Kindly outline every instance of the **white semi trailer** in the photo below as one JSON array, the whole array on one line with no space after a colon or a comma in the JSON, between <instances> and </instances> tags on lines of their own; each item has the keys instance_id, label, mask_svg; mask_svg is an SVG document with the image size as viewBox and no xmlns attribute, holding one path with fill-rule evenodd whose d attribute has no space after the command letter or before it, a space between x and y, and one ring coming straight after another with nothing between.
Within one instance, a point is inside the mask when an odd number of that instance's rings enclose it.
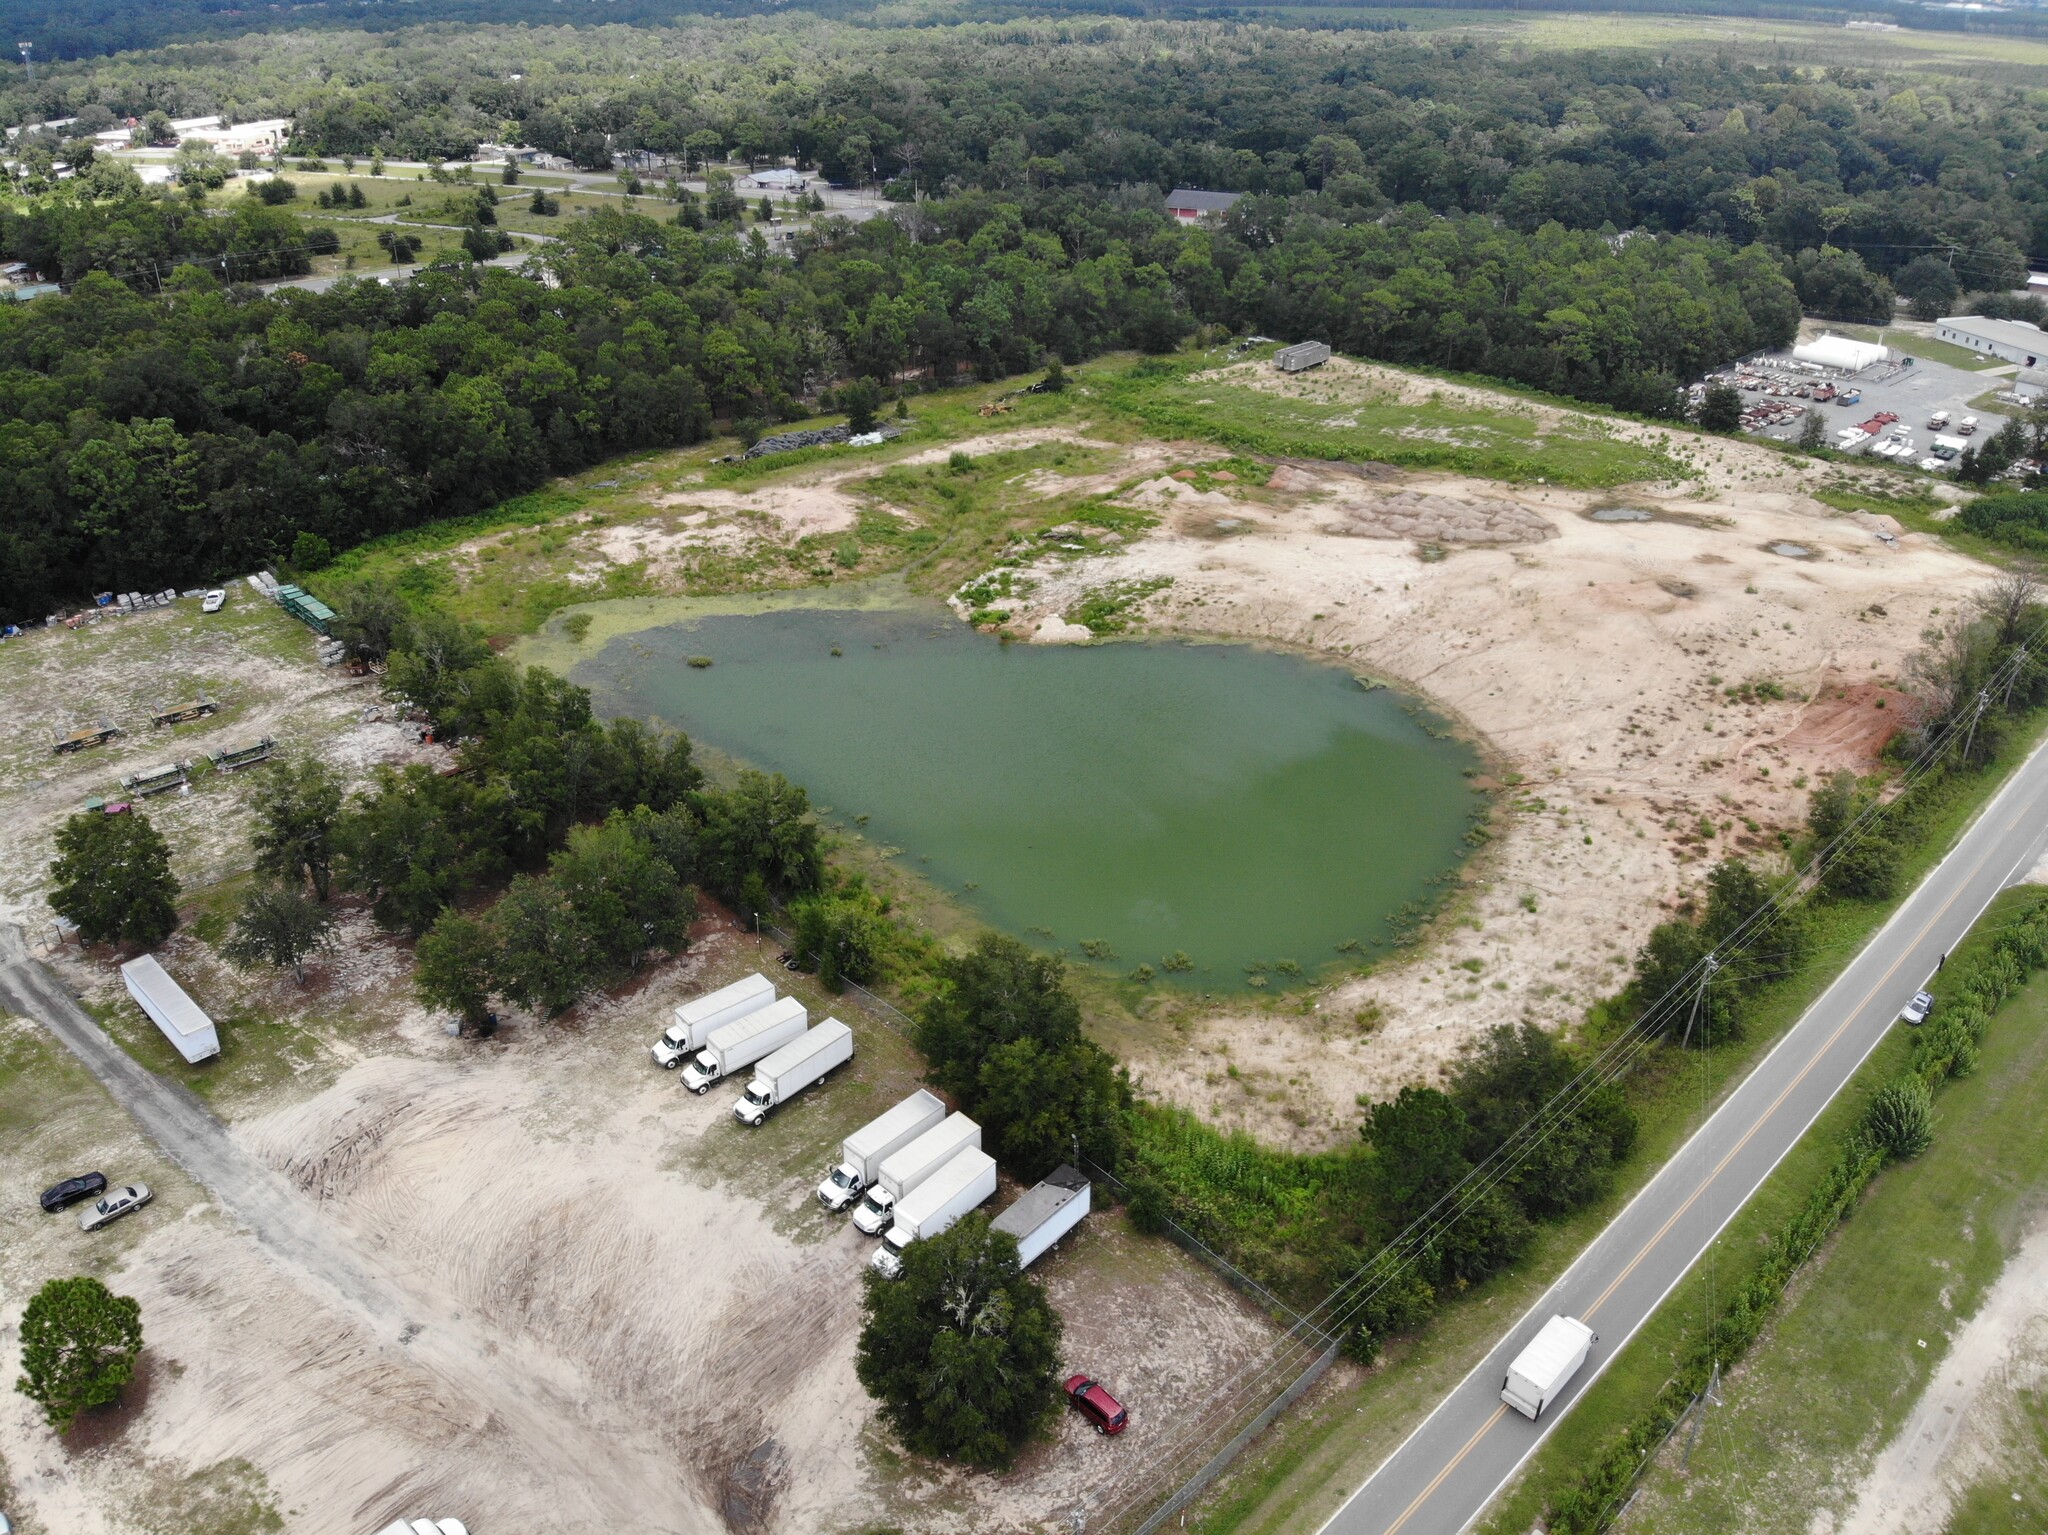
<instances>
[{"instance_id":1,"label":"white semi trailer","mask_svg":"<svg viewBox=\"0 0 2048 1535\"><path fill-rule=\"evenodd\" d=\"M803 1004L795 998L784 998L712 1031L703 1049L682 1069L685 1085L700 1095L726 1076L750 1065L804 1034L809 1016Z\"/></svg>"},{"instance_id":2,"label":"white semi trailer","mask_svg":"<svg viewBox=\"0 0 2048 1535\"><path fill-rule=\"evenodd\" d=\"M1585 1323L1571 1317L1553 1316L1514 1360L1504 1381L1501 1400L1535 1422L1584 1363L1597 1336Z\"/></svg>"},{"instance_id":3,"label":"white semi trailer","mask_svg":"<svg viewBox=\"0 0 2048 1535\"><path fill-rule=\"evenodd\" d=\"M998 1169L993 1158L976 1146L963 1150L909 1193L897 1204L894 1224L878 1250L871 1257L870 1266L889 1280L901 1277L903 1253L913 1242L941 1233L995 1194Z\"/></svg>"},{"instance_id":4,"label":"white semi trailer","mask_svg":"<svg viewBox=\"0 0 2048 1535\"><path fill-rule=\"evenodd\" d=\"M1019 1268L1026 1268L1078 1224L1091 1210L1091 1183L1073 1167L1064 1164L1023 1195L991 1223L991 1230L1008 1234L1017 1239Z\"/></svg>"},{"instance_id":5,"label":"white semi trailer","mask_svg":"<svg viewBox=\"0 0 2048 1535\"><path fill-rule=\"evenodd\" d=\"M849 1026L835 1018L829 1018L761 1060L746 1091L733 1107L736 1119L758 1128L771 1110L854 1057L854 1036Z\"/></svg>"},{"instance_id":6,"label":"white semi trailer","mask_svg":"<svg viewBox=\"0 0 2048 1535\"><path fill-rule=\"evenodd\" d=\"M864 1235L880 1236L893 1224L896 1203L962 1150L981 1146L981 1126L962 1113L956 1112L883 1161L879 1175L854 1212L853 1223Z\"/></svg>"},{"instance_id":7,"label":"white semi trailer","mask_svg":"<svg viewBox=\"0 0 2048 1535\"><path fill-rule=\"evenodd\" d=\"M712 1031L764 1007L775 1000L774 984L757 972L727 986L674 1008L670 1025L650 1049L655 1062L670 1070L680 1067L687 1057L705 1046Z\"/></svg>"},{"instance_id":8,"label":"white semi trailer","mask_svg":"<svg viewBox=\"0 0 2048 1535\"><path fill-rule=\"evenodd\" d=\"M921 1089L847 1137L843 1143L841 1161L818 1186L817 1197L830 1211L844 1211L875 1181L886 1158L944 1120L947 1114L942 1100L928 1090Z\"/></svg>"}]
</instances>

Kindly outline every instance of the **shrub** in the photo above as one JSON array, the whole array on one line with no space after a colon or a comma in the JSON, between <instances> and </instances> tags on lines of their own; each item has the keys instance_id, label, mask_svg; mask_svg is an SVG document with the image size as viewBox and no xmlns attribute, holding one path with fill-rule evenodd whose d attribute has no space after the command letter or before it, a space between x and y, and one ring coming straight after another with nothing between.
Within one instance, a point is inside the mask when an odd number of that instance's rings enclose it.
<instances>
[{"instance_id":1,"label":"shrub","mask_svg":"<svg viewBox=\"0 0 2048 1535\"><path fill-rule=\"evenodd\" d=\"M1885 1085L1871 1099L1864 1112L1860 1128L1873 1145L1884 1151L1890 1160L1907 1160L1923 1152L1933 1139L1932 1098L1926 1083L1920 1077L1907 1075Z\"/></svg>"}]
</instances>

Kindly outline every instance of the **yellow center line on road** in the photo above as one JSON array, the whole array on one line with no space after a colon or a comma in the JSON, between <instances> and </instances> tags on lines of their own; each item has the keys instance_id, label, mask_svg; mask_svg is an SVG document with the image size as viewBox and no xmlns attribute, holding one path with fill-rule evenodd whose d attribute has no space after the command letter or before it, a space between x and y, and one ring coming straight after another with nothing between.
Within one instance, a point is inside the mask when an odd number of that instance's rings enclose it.
<instances>
[{"instance_id":1,"label":"yellow center line on road","mask_svg":"<svg viewBox=\"0 0 2048 1535\"><path fill-rule=\"evenodd\" d=\"M1895 975L1915 947L1929 933L1989 861L1993 851L2004 845L2005 834L1999 835L1969 874L1959 880L1953 892L1899 951L1898 957L1854 1008L1850 1009L1835 1030L1758 1118L1585 1312L1581 1319L1590 1319L1628 1278L1764 1126ZM2018 809L2007 823L2008 834L2025 812Z\"/></svg>"},{"instance_id":2,"label":"yellow center line on road","mask_svg":"<svg viewBox=\"0 0 2048 1535\"><path fill-rule=\"evenodd\" d=\"M1505 1403L1501 1403L1483 1425L1439 1472L1426 1488L1422 1490L1388 1529L1387 1535L1396 1535L1413 1515L1434 1493L1443 1482L1502 1418L1508 1410Z\"/></svg>"},{"instance_id":3,"label":"yellow center line on road","mask_svg":"<svg viewBox=\"0 0 2048 1535\"><path fill-rule=\"evenodd\" d=\"M1988 850L1910 941L1901 947L1899 956L1835 1030L1730 1151L1583 1314L1583 1318L1591 1318L1653 1250L1771 1117L1888 983L1917 944L1922 941L1990 860L1992 852ZM1386 1535L1396 1535L1507 1413L1507 1405L1503 1402L1386 1530ZM2006 831L1990 842L1991 851L2000 847L2025 813L2023 806L2006 822Z\"/></svg>"}]
</instances>

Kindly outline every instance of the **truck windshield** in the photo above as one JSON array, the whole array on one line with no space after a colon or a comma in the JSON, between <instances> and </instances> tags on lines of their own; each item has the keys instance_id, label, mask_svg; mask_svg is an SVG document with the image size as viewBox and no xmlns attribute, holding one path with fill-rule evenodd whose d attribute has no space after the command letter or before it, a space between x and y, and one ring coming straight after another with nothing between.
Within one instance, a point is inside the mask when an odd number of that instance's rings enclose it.
<instances>
[{"instance_id":1,"label":"truck windshield","mask_svg":"<svg viewBox=\"0 0 2048 1535\"><path fill-rule=\"evenodd\" d=\"M748 1101L758 1106L765 1107L769 1104L769 1093L764 1089L757 1086L750 1085L745 1095Z\"/></svg>"},{"instance_id":2,"label":"truck windshield","mask_svg":"<svg viewBox=\"0 0 2048 1535\"><path fill-rule=\"evenodd\" d=\"M672 1028L663 1034L664 1041L672 1048L679 1049L685 1045L688 1031Z\"/></svg>"},{"instance_id":3,"label":"truck windshield","mask_svg":"<svg viewBox=\"0 0 2048 1535\"><path fill-rule=\"evenodd\" d=\"M842 1164L831 1173L831 1181L835 1187L850 1188L856 1180L856 1175L848 1165Z\"/></svg>"},{"instance_id":4,"label":"truck windshield","mask_svg":"<svg viewBox=\"0 0 2048 1535\"><path fill-rule=\"evenodd\" d=\"M699 1072L706 1076L717 1076L716 1061L707 1053L700 1053L695 1060L695 1064Z\"/></svg>"},{"instance_id":5,"label":"truck windshield","mask_svg":"<svg viewBox=\"0 0 2048 1535\"><path fill-rule=\"evenodd\" d=\"M892 1203L891 1196L885 1191L878 1188L870 1191L863 1202L865 1207L877 1215L887 1214Z\"/></svg>"}]
</instances>

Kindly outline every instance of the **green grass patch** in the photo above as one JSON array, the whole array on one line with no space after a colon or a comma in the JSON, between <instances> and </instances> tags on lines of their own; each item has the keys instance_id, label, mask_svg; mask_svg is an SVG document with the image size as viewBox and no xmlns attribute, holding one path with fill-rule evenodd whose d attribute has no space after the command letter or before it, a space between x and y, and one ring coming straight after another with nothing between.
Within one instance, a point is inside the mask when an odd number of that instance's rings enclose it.
<instances>
[{"instance_id":1,"label":"green grass patch","mask_svg":"<svg viewBox=\"0 0 2048 1535\"><path fill-rule=\"evenodd\" d=\"M1505 404L1493 407L1457 403L1442 395L1407 404L1390 394L1343 401L1300 398L1193 375L1207 367L1207 358L1147 359L1092 375L1089 388L1099 399L1158 435L1212 441L1242 452L1342 461L1372 460L1411 467L1445 469L1513 482L1544 481L1587 488L1684 477L1679 461L1656 449L1621 439L1601 419L1569 406L1561 419L1546 425L1547 412Z\"/></svg>"},{"instance_id":2,"label":"green grass patch","mask_svg":"<svg viewBox=\"0 0 2048 1535\"><path fill-rule=\"evenodd\" d=\"M2048 1142L2035 1131L2048 1113L2048 980L2037 979L1999 1010L1986 1036L1979 1070L1941 1093L1936 1140L1926 1154L1882 1173L1859 1208L1799 1282L1772 1329L1723 1387L1724 1406L1708 1415L1687 1476L1679 1478L1668 1454L1648 1476L1629 1529L1802 1534L1823 1507L1846 1515L1862 1472L1904 1421L1942 1360L1944 1342L1973 1314L2015 1250L2048 1182ZM2048 892L2030 888L2002 894L1944 968L1959 974L1988 943L1988 935L2048 901ZM1903 1068L1912 1040L1900 1029L1865 1067L1836 1104L1855 1110L1873 1088ZM2001 1477L1998 1501L2010 1511L2009 1490Z\"/></svg>"},{"instance_id":3,"label":"green grass patch","mask_svg":"<svg viewBox=\"0 0 2048 1535\"><path fill-rule=\"evenodd\" d=\"M1878 342L1907 355L1924 360L1940 362L1972 373L2005 366L2005 360L1894 327L1878 328L1829 321L1826 328L1833 333L1865 341Z\"/></svg>"}]
</instances>

